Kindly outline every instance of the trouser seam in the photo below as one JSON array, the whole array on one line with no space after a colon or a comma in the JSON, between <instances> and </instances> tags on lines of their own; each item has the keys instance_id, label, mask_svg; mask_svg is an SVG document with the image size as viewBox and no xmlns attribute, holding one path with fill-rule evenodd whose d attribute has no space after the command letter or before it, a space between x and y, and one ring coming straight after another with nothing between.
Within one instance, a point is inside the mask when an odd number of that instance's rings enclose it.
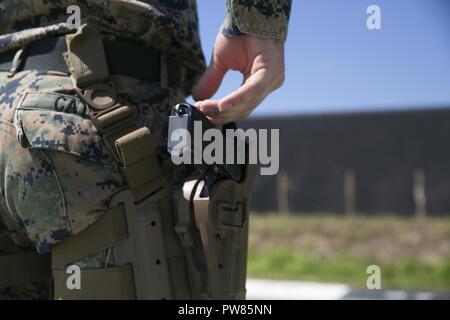
<instances>
[{"instance_id":1,"label":"trouser seam","mask_svg":"<svg viewBox=\"0 0 450 320\"><path fill-rule=\"evenodd\" d=\"M69 234L72 234L72 230L69 219L67 209L65 195L63 191L59 176L56 170L55 171L55 166L51 158L47 154L47 152L43 150L39 150L42 155L48 162L52 164L52 173L54 176L57 184L61 199L62 203L63 214L63 218L65 222L67 230Z\"/></svg>"}]
</instances>

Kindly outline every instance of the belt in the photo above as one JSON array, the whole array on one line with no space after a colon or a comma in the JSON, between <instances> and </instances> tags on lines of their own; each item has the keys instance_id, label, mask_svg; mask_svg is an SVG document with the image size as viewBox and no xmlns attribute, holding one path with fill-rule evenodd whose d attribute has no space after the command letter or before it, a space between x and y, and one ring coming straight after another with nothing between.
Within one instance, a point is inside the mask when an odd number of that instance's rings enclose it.
<instances>
[{"instance_id":1,"label":"belt","mask_svg":"<svg viewBox=\"0 0 450 320\"><path fill-rule=\"evenodd\" d=\"M161 78L161 53L156 49L146 45L134 42L122 40L104 40L103 43L110 75L122 75L150 82L160 82ZM24 50L25 57L18 71L23 70L55 71L70 74L67 66L63 57L63 53L67 51L66 43L64 37L52 37L35 41L27 46ZM173 88L181 85L181 65L176 61L167 57L167 65L168 86ZM0 54L0 71L10 71L14 57L17 51L13 50Z\"/></svg>"}]
</instances>

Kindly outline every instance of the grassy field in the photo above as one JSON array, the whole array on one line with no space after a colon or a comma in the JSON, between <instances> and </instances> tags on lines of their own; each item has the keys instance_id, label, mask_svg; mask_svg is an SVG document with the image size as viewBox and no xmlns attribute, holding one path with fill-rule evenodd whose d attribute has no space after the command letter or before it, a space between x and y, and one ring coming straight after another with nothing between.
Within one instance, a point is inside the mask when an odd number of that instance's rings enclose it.
<instances>
[{"instance_id":1,"label":"grassy field","mask_svg":"<svg viewBox=\"0 0 450 320\"><path fill-rule=\"evenodd\" d=\"M450 218L430 218L425 220L391 217L356 217L348 219L341 217L328 215L283 216L277 215L260 215L252 214L250 222L250 246L248 270L249 277L295 279L346 283L358 288L365 287L368 275L365 271L369 265L379 265L381 269L382 289L434 290L450 292Z\"/></svg>"}]
</instances>

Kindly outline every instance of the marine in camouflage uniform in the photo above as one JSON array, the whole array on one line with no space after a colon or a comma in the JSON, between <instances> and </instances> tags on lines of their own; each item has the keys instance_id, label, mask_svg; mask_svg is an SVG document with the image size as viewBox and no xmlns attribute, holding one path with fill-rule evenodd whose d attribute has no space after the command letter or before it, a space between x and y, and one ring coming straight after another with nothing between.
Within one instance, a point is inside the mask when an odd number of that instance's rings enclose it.
<instances>
[{"instance_id":1,"label":"marine in camouflage uniform","mask_svg":"<svg viewBox=\"0 0 450 320\"><path fill-rule=\"evenodd\" d=\"M19 252L35 250L42 254L48 253L54 245L84 230L102 216L102 210L108 209L112 196L127 187L115 161L105 146L95 127L87 116L87 111L81 107L69 112L42 107L46 105L39 93L52 93L76 97L73 84L69 75L51 71L21 70L12 74L7 70L0 70L0 209L3 216L8 216L9 223L0 218L0 256ZM0 55L14 51L38 40L73 33L66 25L68 5L78 5L84 18L94 19L103 34L118 38L131 40L154 47L161 52L177 58L182 66L180 86L169 90L158 83L152 83L119 75L110 76L120 96L125 96L137 109L139 126L148 127L154 136L161 137L164 122L168 115L168 107L190 95L192 88L206 67L199 40L196 2L192 0L105 1L99 0L69 1L65 0L53 1L34 0L30 1L5 0L0 2ZM222 29L225 35L238 35L247 34L285 40L291 0L228 0L226 17ZM25 286L0 288L0 299L45 299L50 297L50 284L46 282L35 282ZM82 267L104 267L115 263L107 251L77 262ZM21 241L12 241L18 233Z\"/></svg>"}]
</instances>

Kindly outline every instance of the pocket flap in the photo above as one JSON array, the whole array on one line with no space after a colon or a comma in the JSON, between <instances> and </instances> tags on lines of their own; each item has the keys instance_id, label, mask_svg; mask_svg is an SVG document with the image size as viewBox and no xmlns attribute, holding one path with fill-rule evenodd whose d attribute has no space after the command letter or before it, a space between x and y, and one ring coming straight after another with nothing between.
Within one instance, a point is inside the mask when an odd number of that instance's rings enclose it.
<instances>
[{"instance_id":1,"label":"pocket flap","mask_svg":"<svg viewBox=\"0 0 450 320\"><path fill-rule=\"evenodd\" d=\"M98 133L88 116L88 107L78 98L68 95L56 93L25 93L16 111L14 122L15 122L18 139L22 146L32 149L42 149L66 152L96 162L107 164L113 164L113 159L109 154Z\"/></svg>"}]
</instances>

